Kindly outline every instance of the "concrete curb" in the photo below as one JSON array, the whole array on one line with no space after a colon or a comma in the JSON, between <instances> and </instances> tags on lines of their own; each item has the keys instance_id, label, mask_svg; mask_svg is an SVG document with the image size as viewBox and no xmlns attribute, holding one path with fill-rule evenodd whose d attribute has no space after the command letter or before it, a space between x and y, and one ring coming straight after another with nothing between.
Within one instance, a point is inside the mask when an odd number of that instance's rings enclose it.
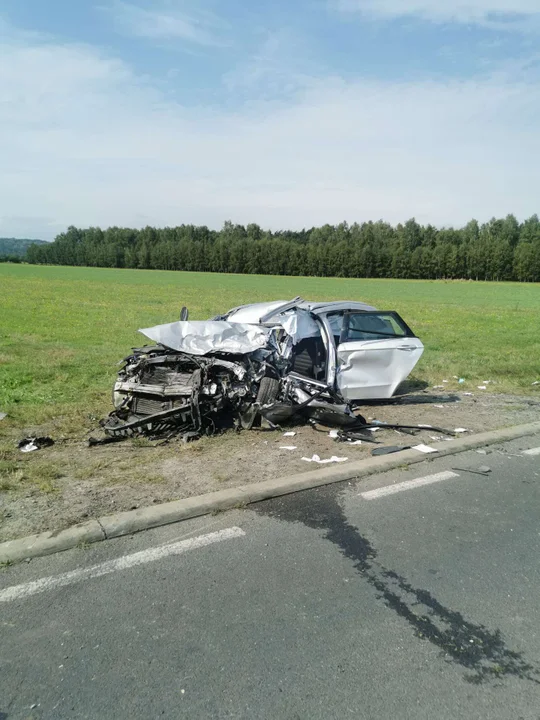
<instances>
[{"instance_id":1,"label":"concrete curb","mask_svg":"<svg viewBox=\"0 0 540 720\"><path fill-rule=\"evenodd\" d=\"M484 446L512 440L540 432L540 421L529 424L478 434L432 445L439 451L436 455L426 455L414 450L407 450L392 455L375 457L343 465L324 468L257 483L247 484L234 488L102 517L58 532L46 532L6 542L0 544L0 563L15 562L34 557L55 553L81 545L121 536L207 514L243 506L258 501L347 480L356 479L383 472L405 465L413 465L427 460L455 454Z\"/></svg>"}]
</instances>

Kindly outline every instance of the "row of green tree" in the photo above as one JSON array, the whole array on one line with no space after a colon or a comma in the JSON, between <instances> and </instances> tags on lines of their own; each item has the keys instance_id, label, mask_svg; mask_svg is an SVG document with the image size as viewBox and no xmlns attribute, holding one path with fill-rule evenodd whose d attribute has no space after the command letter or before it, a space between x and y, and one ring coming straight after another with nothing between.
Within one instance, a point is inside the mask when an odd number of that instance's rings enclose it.
<instances>
[{"instance_id":1,"label":"row of green tree","mask_svg":"<svg viewBox=\"0 0 540 720\"><path fill-rule=\"evenodd\" d=\"M30 246L26 254L30 263L240 273L350 277L452 279L540 281L540 222L536 214L520 224L512 214L504 219L494 219L481 225L474 219L461 229L445 228L439 229L431 225L421 225L412 219L395 227L383 221L320 227L299 231L267 232L255 224L244 226L226 222L219 232L203 226L186 225L160 229L149 227L140 230L112 227L107 229L70 227L50 244Z\"/></svg>"}]
</instances>

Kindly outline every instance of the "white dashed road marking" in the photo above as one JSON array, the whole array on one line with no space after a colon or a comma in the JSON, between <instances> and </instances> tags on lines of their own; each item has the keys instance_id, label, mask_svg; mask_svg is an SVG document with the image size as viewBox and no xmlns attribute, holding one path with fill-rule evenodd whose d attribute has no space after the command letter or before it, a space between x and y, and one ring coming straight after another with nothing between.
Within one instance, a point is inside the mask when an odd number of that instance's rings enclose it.
<instances>
[{"instance_id":1,"label":"white dashed road marking","mask_svg":"<svg viewBox=\"0 0 540 720\"><path fill-rule=\"evenodd\" d=\"M540 455L540 447L536 447L538 448L527 449L529 450L524 450L523 453L524 455L533 456Z\"/></svg>"},{"instance_id":2,"label":"white dashed road marking","mask_svg":"<svg viewBox=\"0 0 540 720\"><path fill-rule=\"evenodd\" d=\"M239 527L229 528L170 544L148 549L89 567L68 572L55 576L46 577L38 580L10 587L0 591L0 602L8 602L28 597L43 592L105 575L162 559L171 555L179 555L188 551L226 540L245 536L245 532Z\"/></svg>"},{"instance_id":3,"label":"white dashed road marking","mask_svg":"<svg viewBox=\"0 0 540 720\"><path fill-rule=\"evenodd\" d=\"M384 486L373 490L360 493L361 497L367 500L371 500L404 491L454 478L460 476L456 473L451 471L444 471L439 473L387 486Z\"/></svg>"}]
</instances>

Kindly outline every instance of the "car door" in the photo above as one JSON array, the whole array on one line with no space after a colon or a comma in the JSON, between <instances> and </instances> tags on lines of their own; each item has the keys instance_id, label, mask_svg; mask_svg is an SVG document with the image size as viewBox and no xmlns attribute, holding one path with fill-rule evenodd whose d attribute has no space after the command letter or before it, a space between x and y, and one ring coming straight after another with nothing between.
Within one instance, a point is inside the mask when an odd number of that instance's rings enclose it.
<instances>
[{"instance_id":1,"label":"car door","mask_svg":"<svg viewBox=\"0 0 540 720\"><path fill-rule=\"evenodd\" d=\"M399 384L406 379L417 363L423 353L424 345L396 312L379 311L369 312L347 311L343 313L343 319L337 352L336 386L345 400L380 399L391 398Z\"/></svg>"}]
</instances>

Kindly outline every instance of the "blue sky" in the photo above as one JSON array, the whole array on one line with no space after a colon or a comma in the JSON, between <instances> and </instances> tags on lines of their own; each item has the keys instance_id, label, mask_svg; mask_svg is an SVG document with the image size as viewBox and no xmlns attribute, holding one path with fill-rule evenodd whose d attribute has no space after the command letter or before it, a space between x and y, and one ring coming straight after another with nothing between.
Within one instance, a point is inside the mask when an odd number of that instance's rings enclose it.
<instances>
[{"instance_id":1,"label":"blue sky","mask_svg":"<svg viewBox=\"0 0 540 720\"><path fill-rule=\"evenodd\" d=\"M258 223L274 229L383 218L396 223L414 215L419 221L451 226L513 212L522 218L538 211L540 129L539 0L279 0L257 5L246 0L0 0L0 234L51 238L69 224L88 226L202 223L219 228L224 220Z\"/></svg>"}]
</instances>

